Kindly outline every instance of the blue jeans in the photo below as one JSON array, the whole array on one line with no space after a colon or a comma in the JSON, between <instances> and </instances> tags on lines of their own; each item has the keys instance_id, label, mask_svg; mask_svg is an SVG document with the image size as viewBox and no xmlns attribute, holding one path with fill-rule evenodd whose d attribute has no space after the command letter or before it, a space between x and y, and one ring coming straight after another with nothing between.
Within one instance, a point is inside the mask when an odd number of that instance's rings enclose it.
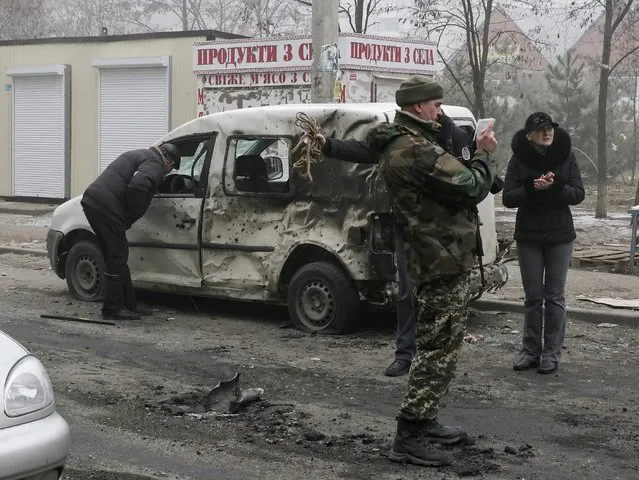
<instances>
[{"instance_id":1,"label":"blue jeans","mask_svg":"<svg viewBox=\"0 0 639 480\"><path fill-rule=\"evenodd\" d=\"M565 285L573 248L573 242L552 245L530 244L517 242L517 252L525 299L524 307L525 319L523 334L522 355L537 359L541 358L547 358L558 363L565 335Z\"/></svg>"},{"instance_id":2,"label":"blue jeans","mask_svg":"<svg viewBox=\"0 0 639 480\"><path fill-rule=\"evenodd\" d=\"M411 362L416 352L415 333L415 317L413 301L413 286L408 277L407 270L407 264L403 231L401 227L396 225L394 229L395 233L395 243L396 265L398 270L399 288L397 303L397 315L396 346L395 359L405 361Z\"/></svg>"}]
</instances>

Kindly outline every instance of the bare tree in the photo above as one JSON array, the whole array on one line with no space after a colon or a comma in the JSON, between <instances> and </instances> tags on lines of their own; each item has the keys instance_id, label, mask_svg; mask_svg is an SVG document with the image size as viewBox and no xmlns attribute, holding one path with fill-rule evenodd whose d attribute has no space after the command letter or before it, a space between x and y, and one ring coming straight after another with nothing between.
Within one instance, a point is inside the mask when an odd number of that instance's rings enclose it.
<instances>
[{"instance_id":1,"label":"bare tree","mask_svg":"<svg viewBox=\"0 0 639 480\"><path fill-rule=\"evenodd\" d=\"M369 27L370 27L376 23L372 20L376 14L380 13L382 0L349 0L340 2L340 13L347 17L349 25L354 33L367 33Z\"/></svg>"},{"instance_id":2,"label":"bare tree","mask_svg":"<svg viewBox=\"0 0 639 480\"><path fill-rule=\"evenodd\" d=\"M244 0L240 2L243 6L242 14L244 22L243 27L245 34L260 37L265 36L286 35L304 33L310 32L310 21L305 21L298 4L289 0Z\"/></svg>"},{"instance_id":3,"label":"bare tree","mask_svg":"<svg viewBox=\"0 0 639 480\"><path fill-rule=\"evenodd\" d=\"M149 14L168 14L180 22L182 30L211 29L257 37L300 33L305 27L304 19L299 12L301 5L293 0L142 0L145 11Z\"/></svg>"},{"instance_id":4,"label":"bare tree","mask_svg":"<svg viewBox=\"0 0 639 480\"><path fill-rule=\"evenodd\" d=\"M498 35L491 36L490 23L493 10L493 0L478 2L471 0L461 0L451 7L451 2L444 0L415 0L415 7L410 8L412 15L407 21L420 30L426 30L428 37L437 36L438 42L444 34L451 33L456 34L463 44L462 51L462 58L469 63L472 93L467 91L457 69L452 66L450 62L438 46L438 52L446 70L454 79L468 101L473 107L475 114L481 117L485 116L485 84L487 71L490 65L488 54L492 44L496 42Z\"/></svg>"},{"instance_id":5,"label":"bare tree","mask_svg":"<svg viewBox=\"0 0 639 480\"><path fill-rule=\"evenodd\" d=\"M339 13L347 19L352 32L357 33L367 33L368 29L376 23L373 19L382 12L392 10L388 7L384 7L382 0L340 0ZM308 7L312 7L312 0L292 0L295 2Z\"/></svg>"},{"instance_id":6,"label":"bare tree","mask_svg":"<svg viewBox=\"0 0 639 480\"><path fill-rule=\"evenodd\" d=\"M204 28L205 22L202 13L205 7L203 0L144 0L142 3L144 10L149 14L168 14L176 18L179 22L183 31L188 31L197 28Z\"/></svg>"},{"instance_id":7,"label":"bare tree","mask_svg":"<svg viewBox=\"0 0 639 480\"><path fill-rule=\"evenodd\" d=\"M142 3L126 0L47 0L47 21L50 34L57 36L94 36L104 34L124 34L135 33L149 29L144 21L145 13Z\"/></svg>"},{"instance_id":8,"label":"bare tree","mask_svg":"<svg viewBox=\"0 0 639 480\"><path fill-rule=\"evenodd\" d=\"M568 11L568 18L574 18L586 12L590 18L596 19L592 28L597 29L601 39L601 46L600 59L598 63L599 73L599 83L597 125L597 143L598 169L596 218L605 218L607 214L608 134L607 127L609 81L612 73L639 49L639 40L636 35L637 7L634 0L589 0L580 2L573 0Z\"/></svg>"},{"instance_id":9,"label":"bare tree","mask_svg":"<svg viewBox=\"0 0 639 480\"><path fill-rule=\"evenodd\" d=\"M44 20L46 18L44 0L0 0L0 39L6 40L13 39L25 39L41 37L46 34L46 28Z\"/></svg>"},{"instance_id":10,"label":"bare tree","mask_svg":"<svg viewBox=\"0 0 639 480\"><path fill-rule=\"evenodd\" d=\"M489 74L501 73L506 77L516 77L519 70L533 71L541 68L533 63L542 56L537 47L538 41L532 39L511 20L504 7L515 7L527 4L522 0L502 1L498 4L492 0L461 0L453 5L447 0L415 0L415 7L409 7L410 18L403 19L428 38L437 39L438 53L446 72L461 91L477 116L481 117L485 116L486 108L487 90L486 86ZM462 45L450 54L443 50L442 39L445 35L449 43Z\"/></svg>"}]
</instances>

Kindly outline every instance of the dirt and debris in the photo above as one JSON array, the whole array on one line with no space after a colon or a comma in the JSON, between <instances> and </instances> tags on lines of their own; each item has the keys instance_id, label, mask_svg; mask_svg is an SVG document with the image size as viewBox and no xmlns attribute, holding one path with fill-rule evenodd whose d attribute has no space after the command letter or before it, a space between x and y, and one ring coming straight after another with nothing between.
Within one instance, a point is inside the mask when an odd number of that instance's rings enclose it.
<instances>
[{"instance_id":1,"label":"dirt and debris","mask_svg":"<svg viewBox=\"0 0 639 480\"><path fill-rule=\"evenodd\" d=\"M597 324L578 323L569 317L560 370L549 376L511 370L520 348L522 319L517 313L477 312L469 320L469 337L482 340L465 343L457 373L439 416L442 423L461 425L470 433L469 442L450 448L454 455L453 466L431 469L391 463L387 458L395 431L397 410L406 388L406 377L389 378L382 375L394 352L394 316L370 311L363 330L348 336L322 336L277 328L287 321L287 311L278 307L199 299L195 310L190 298L168 295L147 295L141 299L156 310L156 315L110 328L89 324L42 319L43 312L98 319L100 305L71 300L63 283L50 271L47 258L1 254L0 291L5 292L0 310L0 328L22 341L45 364L54 385L57 410L71 423L73 448L63 480L196 480L250 478L265 480L367 480L432 479L531 480L636 479L639 469L639 330L613 321ZM572 307L576 296L637 298L637 277L600 273L581 276L570 272L568 289ZM204 399L217 383L231 379L240 372L244 387L265 389L264 395L233 414L220 407L207 411ZM499 292L512 301L521 301L521 288L513 272L513 281ZM594 241L608 235L591 226L579 235Z\"/></svg>"}]
</instances>

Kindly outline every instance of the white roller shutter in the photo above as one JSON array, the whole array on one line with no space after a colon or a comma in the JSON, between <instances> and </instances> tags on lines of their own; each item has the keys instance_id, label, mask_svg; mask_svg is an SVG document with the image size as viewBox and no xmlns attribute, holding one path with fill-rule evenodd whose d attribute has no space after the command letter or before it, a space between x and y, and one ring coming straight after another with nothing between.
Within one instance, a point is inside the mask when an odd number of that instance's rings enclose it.
<instances>
[{"instance_id":1,"label":"white roller shutter","mask_svg":"<svg viewBox=\"0 0 639 480\"><path fill-rule=\"evenodd\" d=\"M165 61L144 63L144 59L137 59L139 63L131 62L94 62L100 71L99 118L99 167L100 173L118 156L125 151L138 148L147 148L156 142L170 130L170 74L167 57L159 57Z\"/></svg>"},{"instance_id":2,"label":"white roller shutter","mask_svg":"<svg viewBox=\"0 0 639 480\"><path fill-rule=\"evenodd\" d=\"M27 197L60 198L68 197L68 111L69 103L67 68L62 65L47 67L31 67L8 69L7 74L13 77L12 95L12 196Z\"/></svg>"}]
</instances>

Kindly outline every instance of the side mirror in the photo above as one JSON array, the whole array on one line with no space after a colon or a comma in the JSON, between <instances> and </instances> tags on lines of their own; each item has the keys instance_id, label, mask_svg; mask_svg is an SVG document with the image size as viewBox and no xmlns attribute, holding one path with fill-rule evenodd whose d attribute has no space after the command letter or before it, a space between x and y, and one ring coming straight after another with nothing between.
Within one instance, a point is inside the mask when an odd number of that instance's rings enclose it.
<instances>
[{"instance_id":1,"label":"side mirror","mask_svg":"<svg viewBox=\"0 0 639 480\"><path fill-rule=\"evenodd\" d=\"M284 173L282 160L280 157L272 156L263 158L267 169L267 176L269 181L277 180L282 178Z\"/></svg>"}]
</instances>

